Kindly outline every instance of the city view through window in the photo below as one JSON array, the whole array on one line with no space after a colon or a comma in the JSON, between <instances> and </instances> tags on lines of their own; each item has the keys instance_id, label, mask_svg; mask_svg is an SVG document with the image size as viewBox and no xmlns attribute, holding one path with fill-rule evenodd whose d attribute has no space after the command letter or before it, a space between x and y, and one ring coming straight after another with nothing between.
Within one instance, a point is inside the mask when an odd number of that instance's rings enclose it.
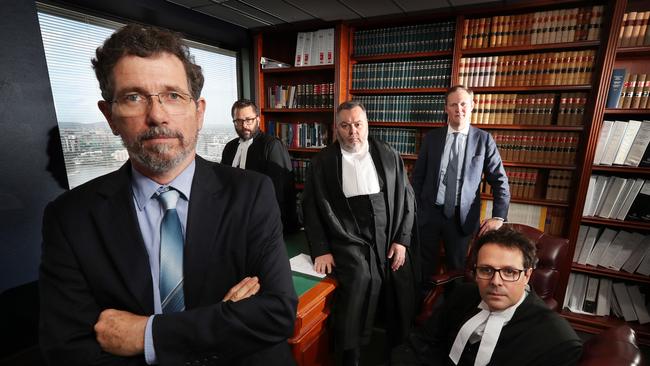
<instances>
[{"instance_id":1,"label":"city view through window","mask_svg":"<svg viewBox=\"0 0 650 366\"><path fill-rule=\"evenodd\" d=\"M114 136L97 106L97 101L101 99L99 87L90 63L96 48L118 28L121 24L66 11L64 16L51 9L45 11L41 8L38 14L54 101L68 180L71 189L89 180L117 169L129 158L119 136ZM203 128L199 134L197 153L206 159L219 162L223 148L228 141L236 136L231 120L230 107L238 97L236 53L188 41L196 63L202 67L205 79L202 95L207 101L207 105Z\"/></svg>"}]
</instances>

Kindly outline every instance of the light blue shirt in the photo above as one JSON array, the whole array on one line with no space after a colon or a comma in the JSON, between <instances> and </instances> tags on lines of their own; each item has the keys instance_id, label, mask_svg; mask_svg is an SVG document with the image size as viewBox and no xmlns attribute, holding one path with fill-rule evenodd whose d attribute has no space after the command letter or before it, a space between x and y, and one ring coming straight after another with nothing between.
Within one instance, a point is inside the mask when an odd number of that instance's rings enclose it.
<instances>
[{"instance_id":1,"label":"light blue shirt","mask_svg":"<svg viewBox=\"0 0 650 366\"><path fill-rule=\"evenodd\" d=\"M461 188L462 171L465 156L466 142L469 130L469 124L467 127L461 130L456 130L449 126L448 126L445 145L441 162L439 179L438 192L436 199L436 205L444 205L445 194L446 190L446 183L444 179L449 161L449 158L452 144L454 140L453 132L459 132L457 139L458 151L459 155L458 159L456 201L458 204L461 190L457 188Z\"/></svg>"},{"instance_id":2,"label":"light blue shirt","mask_svg":"<svg viewBox=\"0 0 650 366\"><path fill-rule=\"evenodd\" d=\"M162 310L159 287L160 263L160 226L164 213L161 205L155 195L161 185L140 173L132 167L132 184L133 197L139 226L148 255L153 285L154 314L161 314ZM172 187L181 193L176 207L181 223L183 233L185 237L191 187L195 169L195 160L166 186ZM157 359L153 343L152 326L154 315L151 315L148 320L145 330L145 338L144 351L147 364L157 364Z\"/></svg>"}]
</instances>

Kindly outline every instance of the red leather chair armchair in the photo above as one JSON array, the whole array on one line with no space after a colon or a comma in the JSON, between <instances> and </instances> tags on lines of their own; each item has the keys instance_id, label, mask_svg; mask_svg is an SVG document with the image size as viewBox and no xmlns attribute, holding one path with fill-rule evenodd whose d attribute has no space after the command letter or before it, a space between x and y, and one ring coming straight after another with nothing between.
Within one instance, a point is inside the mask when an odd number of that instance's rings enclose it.
<instances>
[{"instance_id":1,"label":"red leather chair armchair","mask_svg":"<svg viewBox=\"0 0 650 366\"><path fill-rule=\"evenodd\" d=\"M559 271L562 263L566 259L568 248L568 240L547 234L535 228L521 224L507 223L508 226L522 233L536 244L537 250L538 263L529 283L535 291L546 303L552 309L558 311L560 307L558 301L561 295L558 288L558 283L560 275ZM421 312L415 322L421 324L430 316L444 291L444 285L448 283L463 277L468 281L473 281L472 270L475 264L469 256L465 271L450 272L440 275L435 275L430 279L430 283L433 287L424 300Z\"/></svg>"},{"instance_id":2,"label":"red leather chair armchair","mask_svg":"<svg viewBox=\"0 0 650 366\"><path fill-rule=\"evenodd\" d=\"M609 366L613 365L622 366L628 365L632 366L645 365L642 354L636 343L635 331L626 325L621 325L607 330L600 334L594 336L584 343L583 349L583 353L578 365L583 366Z\"/></svg>"}]
</instances>

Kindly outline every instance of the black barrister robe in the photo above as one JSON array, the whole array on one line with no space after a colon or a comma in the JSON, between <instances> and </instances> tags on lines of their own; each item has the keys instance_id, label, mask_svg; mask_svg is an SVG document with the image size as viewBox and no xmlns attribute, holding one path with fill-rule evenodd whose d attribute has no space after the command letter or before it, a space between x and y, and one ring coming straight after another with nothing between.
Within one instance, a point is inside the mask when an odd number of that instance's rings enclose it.
<instances>
[{"instance_id":1,"label":"black barrister robe","mask_svg":"<svg viewBox=\"0 0 650 366\"><path fill-rule=\"evenodd\" d=\"M260 131L253 136L254 140L247 150L246 170L252 170L267 175L273 183L277 201L280 208L283 227L285 232L290 232L294 230L296 225L296 195L294 183L294 174L292 170L292 164L287 150L280 140L273 136L268 135ZM235 138L227 143L223 150L221 163L227 165L231 166L239 144L239 138Z\"/></svg>"},{"instance_id":2,"label":"black barrister robe","mask_svg":"<svg viewBox=\"0 0 650 366\"><path fill-rule=\"evenodd\" d=\"M373 243L367 243L358 233L355 220L347 200L342 191L342 175L340 146L337 142L325 148L312 159L312 164L306 184L303 202L306 231L310 246L312 258L327 254L333 254L336 265L334 273L339 283L333 308L334 322L338 346L345 348L358 347L361 341L358 334L351 334L344 332L351 327L344 325L345 319L365 319L364 315L376 309L368 309L368 300L355 308L346 307L344 315L340 313L343 309L336 307L340 303L350 304L343 296L364 296L364 294L345 292L346 288L364 288L364 283L347 283L342 281L370 282L375 274L371 273L368 254ZM379 253L379 261L383 264L384 270L390 273L386 278L388 286L384 286L385 296L378 301L385 301L386 323L389 332L388 338L392 343L400 341L408 332L414 312L416 294L415 267L413 261L417 257L415 241L411 237L411 230L415 217L414 196L401 158L397 152L384 142L369 138L370 149L378 174L382 174L387 215L386 242L384 253ZM387 251L393 242L405 245L407 249L405 265L395 272L390 269L390 262L387 258Z\"/></svg>"}]
</instances>

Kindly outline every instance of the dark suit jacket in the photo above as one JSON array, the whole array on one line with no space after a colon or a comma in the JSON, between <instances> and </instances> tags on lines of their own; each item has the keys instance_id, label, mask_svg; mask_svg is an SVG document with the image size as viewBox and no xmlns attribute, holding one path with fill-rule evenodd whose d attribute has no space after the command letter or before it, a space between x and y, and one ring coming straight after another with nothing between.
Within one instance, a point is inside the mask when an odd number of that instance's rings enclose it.
<instances>
[{"instance_id":1,"label":"dark suit jacket","mask_svg":"<svg viewBox=\"0 0 650 366\"><path fill-rule=\"evenodd\" d=\"M152 327L156 354L161 365L182 365L189 361L198 364L255 365L283 365L292 362L286 339L292 334L297 301L281 230L279 211L274 201L269 180L261 175L208 162L197 156L189 206L184 254L184 291L186 307L185 312L155 316ZM93 327L101 311L108 308L124 310L141 315L151 315L154 310L150 266L135 212L130 180L131 168L128 162L119 170L96 179L61 195L46 208L43 227L43 248L40 272L41 320L41 345L48 362L57 365L144 365L144 357L122 358L103 352L96 341ZM246 276L259 276L261 291L251 298L236 303L220 301L228 290Z\"/></svg>"},{"instance_id":2,"label":"dark suit jacket","mask_svg":"<svg viewBox=\"0 0 650 366\"><path fill-rule=\"evenodd\" d=\"M460 193L460 223L466 235L475 231L479 225L481 201L479 191L482 174L485 174L487 182L491 185L494 199L492 217L507 218L510 196L508 180L495 142L489 133L474 127L470 126L466 144ZM441 162L444 149L447 130L447 126L430 131L425 137L415 167L413 175L413 186L418 204L431 206L435 204L439 187Z\"/></svg>"},{"instance_id":3,"label":"dark suit jacket","mask_svg":"<svg viewBox=\"0 0 650 366\"><path fill-rule=\"evenodd\" d=\"M285 230L292 231L296 225L296 195L294 183L294 174L292 170L292 164L287 150L280 140L273 136L268 135L262 132L258 132L254 137L253 141L247 152L246 170L252 170L266 175L271 178L275 191L277 202L280 207L282 220ZM231 166L235 156L239 143L239 138L235 138L227 143L223 150L221 163L227 165Z\"/></svg>"},{"instance_id":4,"label":"dark suit jacket","mask_svg":"<svg viewBox=\"0 0 650 366\"><path fill-rule=\"evenodd\" d=\"M575 365L581 356L582 346L580 339L567 321L551 310L546 305L532 290L515 312L512 318L502 329L489 365L500 366L520 366ZM411 334L406 345L398 347L393 354L393 365L453 365L448 356L454 341L462 325L479 311L477 307L481 300L477 286L474 282L461 285L444 304L441 310L435 313L422 328ZM458 365L473 365L473 358L469 360L463 357Z\"/></svg>"}]
</instances>

